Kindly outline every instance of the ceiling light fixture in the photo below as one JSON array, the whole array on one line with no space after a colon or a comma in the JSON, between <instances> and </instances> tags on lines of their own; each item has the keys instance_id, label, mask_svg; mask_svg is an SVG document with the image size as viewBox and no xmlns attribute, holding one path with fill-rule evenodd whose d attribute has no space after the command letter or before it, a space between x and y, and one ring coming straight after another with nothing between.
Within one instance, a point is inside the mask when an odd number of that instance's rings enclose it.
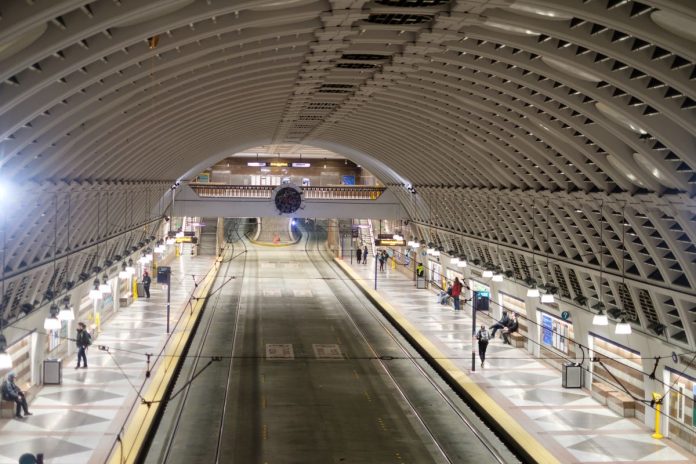
<instances>
[{"instance_id":1,"label":"ceiling light fixture","mask_svg":"<svg viewBox=\"0 0 696 464\"><path fill-rule=\"evenodd\" d=\"M44 321L44 330L60 330L61 326L61 323L58 317L60 311L58 306L54 302L50 307L49 311L49 315Z\"/></svg>"},{"instance_id":2,"label":"ceiling light fixture","mask_svg":"<svg viewBox=\"0 0 696 464\"><path fill-rule=\"evenodd\" d=\"M64 307L59 311L58 315L58 319L62 321L72 321L75 319L73 307L70 304L70 297L66 296L63 300Z\"/></svg>"}]
</instances>

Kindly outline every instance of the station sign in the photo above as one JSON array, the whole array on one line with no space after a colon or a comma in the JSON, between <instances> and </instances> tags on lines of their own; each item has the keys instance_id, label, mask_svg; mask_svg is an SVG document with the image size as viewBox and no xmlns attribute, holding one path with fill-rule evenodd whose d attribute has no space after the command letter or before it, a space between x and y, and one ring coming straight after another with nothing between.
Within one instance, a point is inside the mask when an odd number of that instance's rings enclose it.
<instances>
[{"instance_id":1,"label":"station sign","mask_svg":"<svg viewBox=\"0 0 696 464\"><path fill-rule=\"evenodd\" d=\"M405 240L396 240L392 238L390 239L376 239L375 241L375 245L378 246L406 246L406 244Z\"/></svg>"},{"instance_id":2,"label":"station sign","mask_svg":"<svg viewBox=\"0 0 696 464\"><path fill-rule=\"evenodd\" d=\"M183 237L177 237L176 239L176 243L188 243L197 244L198 240L198 238L194 236L185 236Z\"/></svg>"}]
</instances>

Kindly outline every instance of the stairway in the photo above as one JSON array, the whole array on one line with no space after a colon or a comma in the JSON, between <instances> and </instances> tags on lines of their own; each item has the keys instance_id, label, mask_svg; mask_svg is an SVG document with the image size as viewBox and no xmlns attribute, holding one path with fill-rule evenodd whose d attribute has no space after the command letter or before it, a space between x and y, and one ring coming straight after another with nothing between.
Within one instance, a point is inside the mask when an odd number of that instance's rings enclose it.
<instances>
[{"instance_id":1,"label":"stairway","mask_svg":"<svg viewBox=\"0 0 696 464\"><path fill-rule=\"evenodd\" d=\"M213 217L209 218L201 218L201 222L206 225L201 230L200 240L198 247L198 254L208 256L217 256L217 218Z\"/></svg>"},{"instance_id":2,"label":"stairway","mask_svg":"<svg viewBox=\"0 0 696 464\"><path fill-rule=\"evenodd\" d=\"M360 219L358 222L360 227L359 228L359 239L362 246L367 245L369 253L373 256L375 256L374 236L372 231L372 227L371 220L367 219Z\"/></svg>"}]
</instances>

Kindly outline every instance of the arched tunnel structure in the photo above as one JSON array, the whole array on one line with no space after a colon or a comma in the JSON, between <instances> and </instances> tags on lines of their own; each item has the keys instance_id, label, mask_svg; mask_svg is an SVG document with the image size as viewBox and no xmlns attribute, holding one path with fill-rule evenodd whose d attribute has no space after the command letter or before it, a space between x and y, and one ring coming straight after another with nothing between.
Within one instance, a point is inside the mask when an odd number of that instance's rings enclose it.
<instances>
[{"instance_id":1,"label":"arched tunnel structure","mask_svg":"<svg viewBox=\"0 0 696 464\"><path fill-rule=\"evenodd\" d=\"M498 268L520 283L542 286L578 310L593 313L603 306L615 320L625 319L655 353L696 351L696 4L688 0L196 0L119 1L115 0L13 0L0 3L0 173L3 225L2 317L6 328L109 269L149 241L169 215L175 187L221 159L258 145L301 144L331 150L367 168L400 200L413 235L483 268ZM12 326L4 332L11 343Z\"/></svg>"}]
</instances>

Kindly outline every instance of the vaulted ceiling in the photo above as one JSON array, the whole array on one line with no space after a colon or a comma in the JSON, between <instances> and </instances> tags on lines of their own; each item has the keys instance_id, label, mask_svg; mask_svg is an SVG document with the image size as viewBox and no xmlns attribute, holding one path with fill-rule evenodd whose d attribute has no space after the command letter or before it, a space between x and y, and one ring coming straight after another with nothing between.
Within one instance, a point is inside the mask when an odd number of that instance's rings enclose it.
<instances>
[{"instance_id":1,"label":"vaulted ceiling","mask_svg":"<svg viewBox=\"0 0 696 464\"><path fill-rule=\"evenodd\" d=\"M24 188L12 211L13 232L7 233L5 315L12 318L23 302L41 302L59 279L75 280L102 261L148 237L168 205L164 197L173 181L189 177L226 156L259 145L302 144L339 151L372 171L401 198L421 236L457 253L506 270L519 280L533 279L558 289L561 298L591 307L602 302L623 312L640 329L678 345L696 347L696 84L696 4L690 0L244 0L6 0L0 6L0 176ZM54 256L64 260L75 248L99 246L102 251L85 252L69 266L53 269ZM80 235L55 237L46 230L67 230L61 219ZM106 203L113 220L101 221Z\"/></svg>"}]
</instances>

